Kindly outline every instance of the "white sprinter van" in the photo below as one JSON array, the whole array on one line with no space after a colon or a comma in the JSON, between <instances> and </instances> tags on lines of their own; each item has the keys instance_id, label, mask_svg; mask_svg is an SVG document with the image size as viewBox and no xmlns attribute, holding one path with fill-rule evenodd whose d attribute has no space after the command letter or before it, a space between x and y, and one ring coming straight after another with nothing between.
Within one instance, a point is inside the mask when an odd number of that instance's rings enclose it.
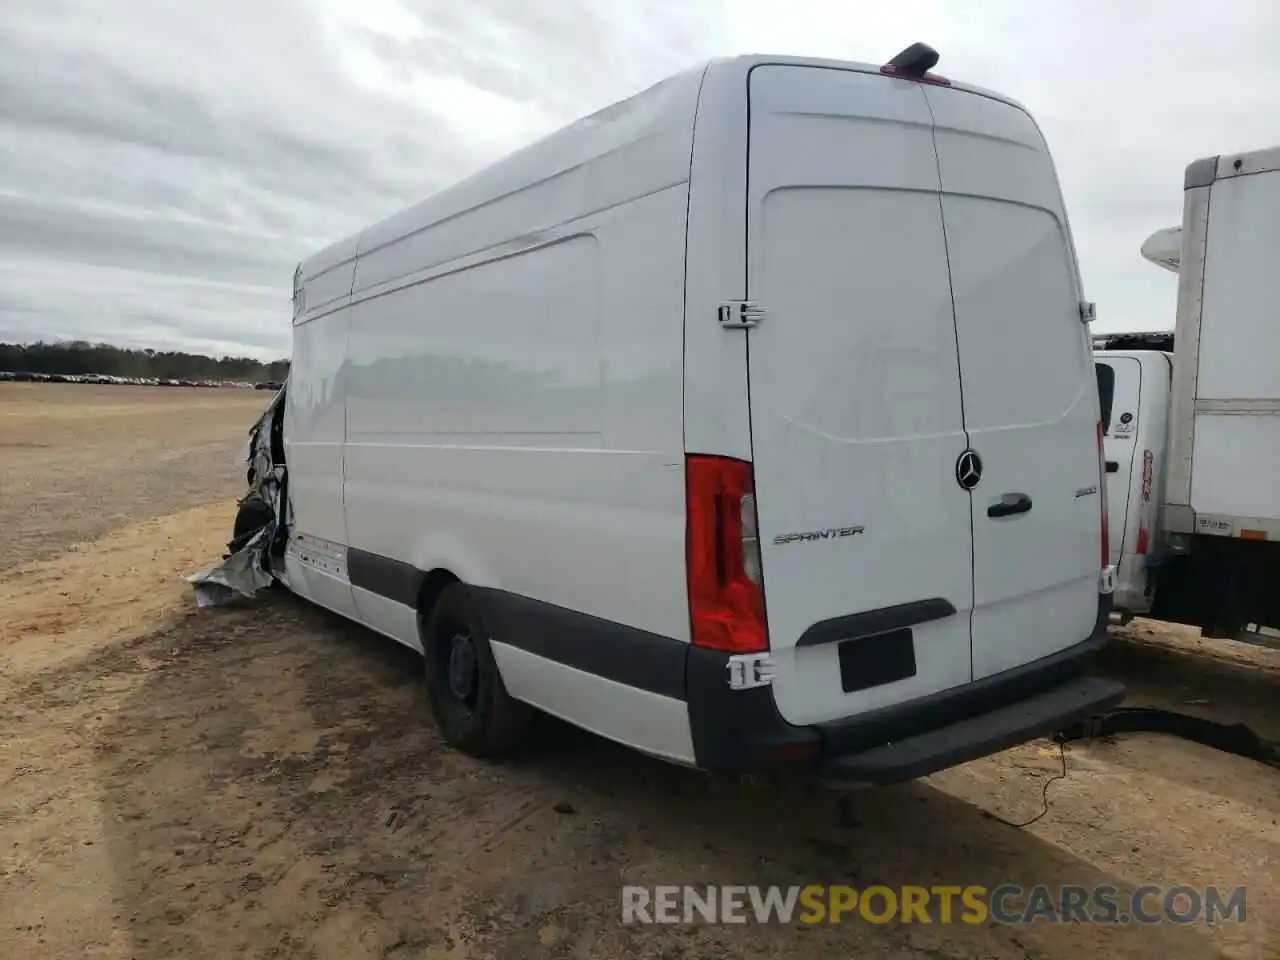
<instances>
[{"instance_id":1,"label":"white sprinter van","mask_svg":"<svg viewBox=\"0 0 1280 960\"><path fill-rule=\"evenodd\" d=\"M1096 384L1076 258L1053 164L1033 118L1007 98L929 74L937 53L915 44L885 66L759 55L712 61L576 122L459 184L312 256L296 272L291 375L259 449L285 459L254 472L285 479L275 506L272 571L291 591L423 652L431 707L446 741L474 755L492 755L517 744L533 707L649 754L708 770L734 771L787 760L837 786L897 782L1027 741L1116 704L1124 687L1089 674L1108 621L1110 582Z\"/></svg>"}]
</instances>

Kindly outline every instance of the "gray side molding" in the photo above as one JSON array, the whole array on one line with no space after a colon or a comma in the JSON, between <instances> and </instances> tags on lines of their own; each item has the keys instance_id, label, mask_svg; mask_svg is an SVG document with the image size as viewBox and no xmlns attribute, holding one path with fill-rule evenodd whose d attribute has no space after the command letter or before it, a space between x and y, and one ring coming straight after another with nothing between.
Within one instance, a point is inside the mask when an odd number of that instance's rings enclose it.
<instances>
[{"instance_id":1,"label":"gray side molding","mask_svg":"<svg viewBox=\"0 0 1280 960\"><path fill-rule=\"evenodd\" d=\"M1216 179L1217 168L1219 159L1219 154L1211 157L1202 158L1189 163L1185 169L1184 190L1211 185Z\"/></svg>"}]
</instances>

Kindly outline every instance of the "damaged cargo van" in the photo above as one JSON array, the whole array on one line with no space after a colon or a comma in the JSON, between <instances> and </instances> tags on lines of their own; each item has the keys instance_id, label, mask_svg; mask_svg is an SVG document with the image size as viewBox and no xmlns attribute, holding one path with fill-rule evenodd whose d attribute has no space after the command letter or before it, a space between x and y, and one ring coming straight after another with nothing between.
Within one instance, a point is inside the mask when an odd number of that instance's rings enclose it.
<instances>
[{"instance_id":1,"label":"damaged cargo van","mask_svg":"<svg viewBox=\"0 0 1280 960\"><path fill-rule=\"evenodd\" d=\"M1124 688L1089 672L1106 632L1111 585L1098 399L1077 261L1051 156L1033 118L1012 100L931 74L937 53L915 44L885 66L761 55L712 61L579 121L470 178L305 260L295 276L292 365L282 404L266 416L254 446L271 454L255 471L276 485L251 502L272 507L271 573L292 591L422 652L430 705L445 740L474 755L493 755L517 745L535 708L657 757L709 770L740 770L786 760L838 786L906 780L1049 733L1120 701Z\"/></svg>"}]
</instances>

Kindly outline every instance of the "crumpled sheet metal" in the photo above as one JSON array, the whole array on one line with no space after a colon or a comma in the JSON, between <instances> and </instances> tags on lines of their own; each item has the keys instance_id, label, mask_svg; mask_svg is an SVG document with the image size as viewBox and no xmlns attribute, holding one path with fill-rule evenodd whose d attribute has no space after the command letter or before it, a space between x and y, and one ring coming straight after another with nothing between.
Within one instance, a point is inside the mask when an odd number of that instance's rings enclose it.
<instances>
[{"instance_id":1,"label":"crumpled sheet metal","mask_svg":"<svg viewBox=\"0 0 1280 960\"><path fill-rule=\"evenodd\" d=\"M241 549L210 569L193 574L186 578L194 587L198 608L225 605L239 596L251 597L271 584L273 579L264 567L264 557L274 530L274 524L270 524L261 530Z\"/></svg>"}]
</instances>

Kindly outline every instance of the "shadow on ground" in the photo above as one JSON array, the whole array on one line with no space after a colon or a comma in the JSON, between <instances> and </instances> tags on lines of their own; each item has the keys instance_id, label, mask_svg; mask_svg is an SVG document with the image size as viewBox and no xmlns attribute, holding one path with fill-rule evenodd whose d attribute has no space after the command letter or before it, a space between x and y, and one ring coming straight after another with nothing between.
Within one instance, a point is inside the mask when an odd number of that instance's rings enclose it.
<instances>
[{"instance_id":1,"label":"shadow on ground","mask_svg":"<svg viewBox=\"0 0 1280 960\"><path fill-rule=\"evenodd\" d=\"M1105 650L1100 664L1103 670L1123 680L1129 686L1131 698L1225 723L1245 723L1266 739L1280 740L1280 652L1264 651L1256 655L1262 665L1251 665L1200 655L1195 651L1130 640L1123 634L1117 634ZM1232 641L1218 641L1224 646Z\"/></svg>"},{"instance_id":2,"label":"shadow on ground","mask_svg":"<svg viewBox=\"0 0 1280 960\"><path fill-rule=\"evenodd\" d=\"M116 907L136 957L439 957L560 958L841 957L1024 958L1106 953L1114 957L1215 955L1194 932L1176 929L871 923L854 918L835 926L622 925L619 905L621 884L966 884L1116 882L1080 859L924 783L854 795L842 824L832 795L795 783L725 783L639 755L548 721L525 753L505 763L476 762L442 746L426 711L417 655L283 594L243 607L189 613L156 633L107 652L85 676L133 676L133 686L94 744L93 784L102 804ZM92 678L78 684L45 677L37 692L47 707L78 702L92 711Z\"/></svg>"}]
</instances>

